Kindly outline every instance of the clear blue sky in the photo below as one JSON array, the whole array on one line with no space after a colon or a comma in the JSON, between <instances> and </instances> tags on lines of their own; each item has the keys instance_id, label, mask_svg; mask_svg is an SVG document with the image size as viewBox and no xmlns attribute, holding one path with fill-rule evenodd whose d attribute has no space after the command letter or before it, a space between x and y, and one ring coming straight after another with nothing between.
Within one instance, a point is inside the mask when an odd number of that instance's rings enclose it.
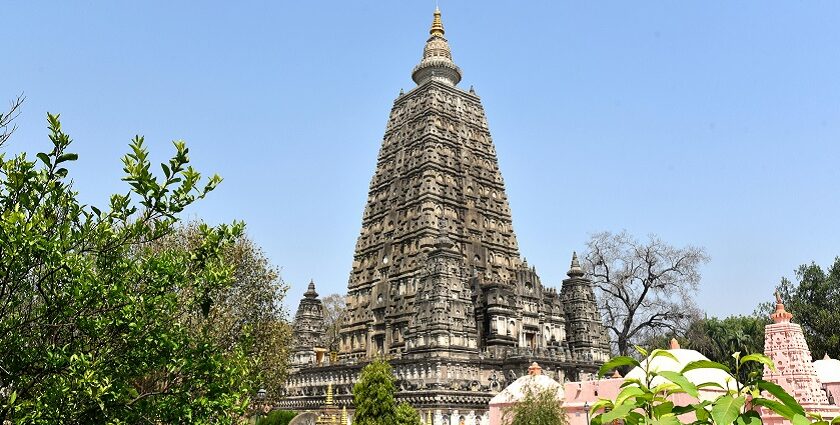
<instances>
[{"instance_id":1,"label":"clear blue sky","mask_svg":"<svg viewBox=\"0 0 840 425\"><path fill-rule=\"evenodd\" d=\"M463 88L473 84L485 107L506 183L522 254L537 267L545 284L560 285L572 250L582 250L590 233L604 230L655 233L674 245L704 245L713 260L704 268L698 303L712 315L750 313L758 302L770 299L773 286L805 261L828 265L840 250L840 1L565 2L439 1L455 60L464 72ZM414 87L409 74L420 57L434 6L434 1L236 2L45 2L17 0L0 6L0 39L4 40L0 78L0 100L25 92L27 100L9 151L46 149L45 112L59 112L81 158L72 173L84 202L103 203L110 193L124 190L119 159L133 134L144 134L156 160L171 154L171 139L186 139L197 168L226 178L217 191L188 214L217 223L241 218L292 287L289 303L295 306L311 276L322 293L344 292L369 182L391 104L400 89Z\"/></svg>"}]
</instances>

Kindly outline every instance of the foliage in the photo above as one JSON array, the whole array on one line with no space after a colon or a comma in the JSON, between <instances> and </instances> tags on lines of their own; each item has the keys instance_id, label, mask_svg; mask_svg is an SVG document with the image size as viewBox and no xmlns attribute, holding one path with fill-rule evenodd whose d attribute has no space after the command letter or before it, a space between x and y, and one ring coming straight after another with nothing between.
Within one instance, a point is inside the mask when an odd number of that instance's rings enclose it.
<instances>
[{"instance_id":1,"label":"foliage","mask_svg":"<svg viewBox=\"0 0 840 425\"><path fill-rule=\"evenodd\" d=\"M676 338L679 342L681 347L696 350L711 360L726 365L731 369L735 369L735 361L730 353L737 352L764 352L764 329L770 319L757 316L730 316L723 319L712 317L698 319L691 323L683 336L677 335L662 335L651 339L644 344L649 350L668 347L670 338ZM749 363L741 368L742 379L747 379L746 374L755 371L762 374L763 370L757 363Z\"/></svg>"},{"instance_id":2,"label":"foliage","mask_svg":"<svg viewBox=\"0 0 840 425\"><path fill-rule=\"evenodd\" d=\"M275 410L270 412L264 417L257 421L257 425L286 425L299 413L294 411L279 410Z\"/></svg>"},{"instance_id":3,"label":"foliage","mask_svg":"<svg viewBox=\"0 0 840 425\"><path fill-rule=\"evenodd\" d=\"M52 147L32 161L23 153L7 159L5 152L0 153L0 367L0 423L233 423L244 413L251 387L251 363L242 344L223 345L212 335L210 317L216 307L212 296L230 285L234 269L224 261L222 251L242 233L242 224L198 227L194 246L158 249L154 243L172 234L179 213L214 189L221 180L217 175L202 183L201 175L189 165L188 150L183 142L175 142L176 154L166 163L161 164L162 176L154 176L142 136L134 138L123 161L128 193L111 195L109 206L102 208L80 204L73 188L68 167L78 156L68 150L72 139L62 131L58 117L47 114Z\"/></svg>"},{"instance_id":4,"label":"foliage","mask_svg":"<svg viewBox=\"0 0 840 425\"><path fill-rule=\"evenodd\" d=\"M282 303L288 287L280 278L278 269L271 265L260 248L243 233L221 251L223 260L233 268L233 283L209 294L214 307L208 316L205 331L212 335L220 346L242 345L254 365L250 379L254 385L265 390L268 395L276 395L281 393L287 370L291 332ZM200 222L193 222L180 227L172 234L156 243L162 249L193 249L200 241ZM191 296L187 290L182 290L180 294L182 298Z\"/></svg>"},{"instance_id":5,"label":"foliage","mask_svg":"<svg viewBox=\"0 0 840 425\"><path fill-rule=\"evenodd\" d=\"M346 309L345 298L342 294L330 294L323 298L322 301L324 308L324 324L326 332L326 338L325 345L332 351L338 351L340 339L340 327L343 320Z\"/></svg>"},{"instance_id":6,"label":"foliage","mask_svg":"<svg viewBox=\"0 0 840 425\"><path fill-rule=\"evenodd\" d=\"M663 334L683 334L688 326L699 314L693 299L700 281L699 266L709 260L703 248L691 247L675 248L653 235L643 244L625 232L617 234L605 232L593 235L588 244L585 262L597 292L600 307L606 326L613 333L619 355L630 355L633 345Z\"/></svg>"},{"instance_id":7,"label":"foliage","mask_svg":"<svg viewBox=\"0 0 840 425\"><path fill-rule=\"evenodd\" d=\"M723 319L713 317L699 320L691 325L686 335L687 340L685 347L698 351L713 361L727 365L732 370L736 369L736 360L729 354L735 352L760 353L764 352L764 328L769 323L769 319L755 316L731 316ZM749 373L763 374L763 368L760 363L750 362L740 368L739 380L747 381Z\"/></svg>"},{"instance_id":8,"label":"foliage","mask_svg":"<svg viewBox=\"0 0 840 425\"><path fill-rule=\"evenodd\" d=\"M599 374L603 375L618 367L644 367L645 379L627 379L615 400L600 400L591 406L592 425L600 425L620 421L628 425L645 424L677 425L681 423L679 416L692 413L696 419L692 424L727 424L750 425L763 423L757 412L748 407L764 407L797 425L806 423L829 424L819 417L806 413L803 407L781 387L774 383L762 380L756 373L750 373L746 381L738 381L734 388L725 388L713 383L691 383L684 373L697 369L719 369L735 376L740 376L740 369L751 363L775 369L774 361L760 354L741 355L736 352L732 356L735 360L735 368L733 372L726 365L708 360L701 360L690 363L679 372L651 370L649 361L642 366L636 359L626 356L620 356L612 359L601 367ZM699 392L706 387L716 387L724 391L713 400L700 401ZM684 405L675 405L672 396L685 393L697 401ZM649 360L662 356L678 361L673 354L665 350L656 349L650 353ZM648 356L647 351L637 348L643 356ZM832 423L840 423L839 417Z\"/></svg>"},{"instance_id":9,"label":"foliage","mask_svg":"<svg viewBox=\"0 0 840 425\"><path fill-rule=\"evenodd\" d=\"M354 425L393 425L396 420L395 384L391 366L384 359L376 359L363 368L358 381L353 388L355 410Z\"/></svg>"},{"instance_id":10,"label":"foliage","mask_svg":"<svg viewBox=\"0 0 840 425\"><path fill-rule=\"evenodd\" d=\"M407 402L402 402L397 405L395 412L395 425L423 425L418 411L411 406Z\"/></svg>"},{"instance_id":11,"label":"foliage","mask_svg":"<svg viewBox=\"0 0 840 425\"><path fill-rule=\"evenodd\" d=\"M519 401L506 408L503 413L505 423L509 425L564 425L568 423L568 419L565 410L562 406L561 402L557 400L557 391L548 388L540 389L530 386L525 386L524 397Z\"/></svg>"},{"instance_id":12,"label":"foliage","mask_svg":"<svg viewBox=\"0 0 840 425\"><path fill-rule=\"evenodd\" d=\"M787 310L793 314L793 321L801 325L812 355L816 359L822 358L826 353L833 358L840 358L840 257L837 257L832 265L825 270L814 263L801 265L796 271L796 284L784 277L777 289ZM767 315L774 310L775 303L765 303L758 309Z\"/></svg>"}]
</instances>

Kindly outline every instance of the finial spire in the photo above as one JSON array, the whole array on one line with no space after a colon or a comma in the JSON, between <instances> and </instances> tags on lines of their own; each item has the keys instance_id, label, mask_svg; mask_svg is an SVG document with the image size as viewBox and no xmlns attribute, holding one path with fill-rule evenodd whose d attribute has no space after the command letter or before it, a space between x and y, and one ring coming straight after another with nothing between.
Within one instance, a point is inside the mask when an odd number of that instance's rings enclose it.
<instances>
[{"instance_id":1,"label":"finial spire","mask_svg":"<svg viewBox=\"0 0 840 425\"><path fill-rule=\"evenodd\" d=\"M781 298L781 297L777 290L775 293L776 303L776 307L774 313L770 314L770 318L776 323L788 323L793 316L791 313L787 312Z\"/></svg>"},{"instance_id":2,"label":"finial spire","mask_svg":"<svg viewBox=\"0 0 840 425\"><path fill-rule=\"evenodd\" d=\"M567 274L570 277L579 277L585 275L579 261L577 255L575 251L573 251L573 254L570 268Z\"/></svg>"},{"instance_id":3,"label":"finial spire","mask_svg":"<svg viewBox=\"0 0 840 425\"><path fill-rule=\"evenodd\" d=\"M442 22L440 9L436 6L434 13L434 17L430 32L431 36L435 36L444 37L445 31Z\"/></svg>"},{"instance_id":4,"label":"finial spire","mask_svg":"<svg viewBox=\"0 0 840 425\"><path fill-rule=\"evenodd\" d=\"M679 349L681 348L679 343L676 338L672 338L670 341L669 345L669 349Z\"/></svg>"},{"instance_id":5,"label":"finial spire","mask_svg":"<svg viewBox=\"0 0 840 425\"><path fill-rule=\"evenodd\" d=\"M307 298L317 298L318 294L315 289L314 279L311 279L306 292L305 291L304 296Z\"/></svg>"},{"instance_id":6,"label":"finial spire","mask_svg":"<svg viewBox=\"0 0 840 425\"><path fill-rule=\"evenodd\" d=\"M451 52L447 41L444 37L445 31L442 22L440 9L436 7L432 24L429 32L430 36L426 43L421 61L414 69L412 73L412 79L419 85L431 80L438 81L450 85L456 85L461 79L461 73L459 68L455 64L452 59Z\"/></svg>"}]
</instances>

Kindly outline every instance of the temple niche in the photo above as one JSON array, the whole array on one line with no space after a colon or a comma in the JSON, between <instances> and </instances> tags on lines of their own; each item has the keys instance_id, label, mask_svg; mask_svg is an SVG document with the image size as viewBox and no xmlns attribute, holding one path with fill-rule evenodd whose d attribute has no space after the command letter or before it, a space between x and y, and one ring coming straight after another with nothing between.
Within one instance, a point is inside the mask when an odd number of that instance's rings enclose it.
<instances>
[{"instance_id":1,"label":"temple niche","mask_svg":"<svg viewBox=\"0 0 840 425\"><path fill-rule=\"evenodd\" d=\"M568 275L560 290L542 284L536 268L521 257L503 180L481 100L474 91L457 88L463 74L453 59L438 10L420 61L411 74L417 86L398 95L392 108L371 181L347 286L345 321L341 324L339 351L325 360L319 344L318 312L323 311L312 284L301 302L295 325L294 372L290 375L282 407L298 410L317 409L328 385L333 384L336 405L352 410L352 387L363 365L380 355L389 358L398 381L398 398L416 407L428 423L487 424L488 402L493 395L526 372L531 362L538 361L545 375L561 383L594 373L609 356L609 342L599 315L591 284L573 253Z\"/></svg>"}]
</instances>

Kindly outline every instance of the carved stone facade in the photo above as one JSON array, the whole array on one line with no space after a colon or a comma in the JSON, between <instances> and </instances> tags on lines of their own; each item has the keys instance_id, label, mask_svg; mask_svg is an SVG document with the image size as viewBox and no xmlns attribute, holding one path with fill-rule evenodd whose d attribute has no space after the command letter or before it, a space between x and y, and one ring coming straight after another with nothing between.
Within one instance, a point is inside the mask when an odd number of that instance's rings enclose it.
<instances>
[{"instance_id":1,"label":"carved stone facade","mask_svg":"<svg viewBox=\"0 0 840 425\"><path fill-rule=\"evenodd\" d=\"M293 347L291 353L291 367L295 368L306 365L321 363L325 351L324 346L325 331L324 326L324 307L315 289L314 281L310 281L308 288L298 307L293 324Z\"/></svg>"},{"instance_id":2,"label":"carved stone facade","mask_svg":"<svg viewBox=\"0 0 840 425\"><path fill-rule=\"evenodd\" d=\"M335 385L337 404L352 408L350 392L360 369L369 359L382 355L389 358L399 381L399 399L408 401L436 424L486 424L488 403L492 396L521 375L537 360L549 376L561 382L591 374L609 357L609 342L599 317L590 279L586 278L575 258L561 291L542 285L535 268L521 258L512 225L511 213L482 103L473 90L464 91L456 87L462 71L454 64L437 10L421 62L411 74L418 86L395 100L384 136L363 217L348 285L346 318L341 328L339 360L328 365L316 362L291 374L282 406L306 411L319 405L328 384Z\"/></svg>"}]
</instances>

